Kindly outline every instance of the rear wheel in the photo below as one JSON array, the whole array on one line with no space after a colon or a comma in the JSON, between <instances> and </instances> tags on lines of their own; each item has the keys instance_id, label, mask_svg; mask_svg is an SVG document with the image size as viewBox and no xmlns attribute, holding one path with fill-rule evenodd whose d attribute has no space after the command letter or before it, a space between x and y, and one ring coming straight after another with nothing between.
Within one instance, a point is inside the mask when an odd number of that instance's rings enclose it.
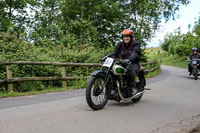
<instances>
[{"instance_id":1,"label":"rear wheel","mask_svg":"<svg viewBox=\"0 0 200 133\"><path fill-rule=\"evenodd\" d=\"M88 82L86 90L86 100L89 106L94 110L98 110L103 109L106 104L108 100L107 91L106 87L103 87L105 76L101 75L96 75L98 76L92 76Z\"/></svg>"}]
</instances>

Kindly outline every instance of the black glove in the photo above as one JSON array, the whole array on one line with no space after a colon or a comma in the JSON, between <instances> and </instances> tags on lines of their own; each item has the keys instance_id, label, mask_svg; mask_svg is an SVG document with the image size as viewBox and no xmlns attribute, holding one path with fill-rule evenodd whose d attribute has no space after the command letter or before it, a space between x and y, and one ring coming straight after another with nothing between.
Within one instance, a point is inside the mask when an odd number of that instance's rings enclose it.
<instances>
[{"instance_id":1,"label":"black glove","mask_svg":"<svg viewBox=\"0 0 200 133\"><path fill-rule=\"evenodd\" d=\"M131 62L130 61L129 59L125 59L121 60L121 63L125 65L127 65Z\"/></svg>"}]
</instances>

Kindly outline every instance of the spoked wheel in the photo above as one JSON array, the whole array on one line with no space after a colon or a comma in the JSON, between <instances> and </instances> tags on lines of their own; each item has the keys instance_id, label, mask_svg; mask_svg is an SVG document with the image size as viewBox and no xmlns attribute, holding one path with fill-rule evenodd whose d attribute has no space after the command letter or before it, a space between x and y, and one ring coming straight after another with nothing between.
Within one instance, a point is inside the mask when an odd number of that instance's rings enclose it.
<instances>
[{"instance_id":1,"label":"spoked wheel","mask_svg":"<svg viewBox=\"0 0 200 133\"><path fill-rule=\"evenodd\" d=\"M86 90L86 100L89 106L94 110L98 110L103 109L106 104L108 100L107 91L106 87L103 87L104 81L104 76L92 76L88 82Z\"/></svg>"}]
</instances>

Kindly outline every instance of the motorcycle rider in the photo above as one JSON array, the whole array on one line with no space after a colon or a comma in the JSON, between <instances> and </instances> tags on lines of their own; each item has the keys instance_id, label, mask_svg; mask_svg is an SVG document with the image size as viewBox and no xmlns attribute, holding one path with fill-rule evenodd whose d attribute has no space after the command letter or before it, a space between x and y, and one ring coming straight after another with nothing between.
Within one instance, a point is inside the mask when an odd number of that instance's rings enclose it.
<instances>
[{"instance_id":1,"label":"motorcycle rider","mask_svg":"<svg viewBox=\"0 0 200 133\"><path fill-rule=\"evenodd\" d=\"M115 47L114 51L112 55L115 58L120 58L121 60L121 62L126 69L127 71L127 80L128 86L131 90L132 91L132 95L134 95L137 93L136 84L136 76L139 71L140 67L140 58L141 52L140 45L137 41L133 39L133 31L129 29L126 29L121 33L123 41L118 43Z\"/></svg>"},{"instance_id":2,"label":"motorcycle rider","mask_svg":"<svg viewBox=\"0 0 200 133\"><path fill-rule=\"evenodd\" d=\"M198 49L196 48L192 48L192 52L187 58L191 60L194 59L200 59L200 54L198 53ZM191 62L189 62L188 67L189 76L191 76L192 72L192 68L191 64L192 66ZM200 68L199 66L198 68ZM199 65L199 62L198 63Z\"/></svg>"}]
</instances>

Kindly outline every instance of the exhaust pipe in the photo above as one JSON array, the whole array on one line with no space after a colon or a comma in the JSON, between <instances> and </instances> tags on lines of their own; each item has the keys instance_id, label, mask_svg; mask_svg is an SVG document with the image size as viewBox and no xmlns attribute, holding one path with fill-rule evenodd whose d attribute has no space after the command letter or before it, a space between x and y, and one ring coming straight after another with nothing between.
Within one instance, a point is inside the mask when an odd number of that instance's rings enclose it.
<instances>
[{"instance_id":1,"label":"exhaust pipe","mask_svg":"<svg viewBox=\"0 0 200 133\"><path fill-rule=\"evenodd\" d=\"M139 92L135 95L131 97L127 98L125 98L123 97L121 92L120 89L119 81L115 82L117 83L117 87L120 98L124 101L127 101L138 97L142 95L145 91Z\"/></svg>"}]
</instances>

